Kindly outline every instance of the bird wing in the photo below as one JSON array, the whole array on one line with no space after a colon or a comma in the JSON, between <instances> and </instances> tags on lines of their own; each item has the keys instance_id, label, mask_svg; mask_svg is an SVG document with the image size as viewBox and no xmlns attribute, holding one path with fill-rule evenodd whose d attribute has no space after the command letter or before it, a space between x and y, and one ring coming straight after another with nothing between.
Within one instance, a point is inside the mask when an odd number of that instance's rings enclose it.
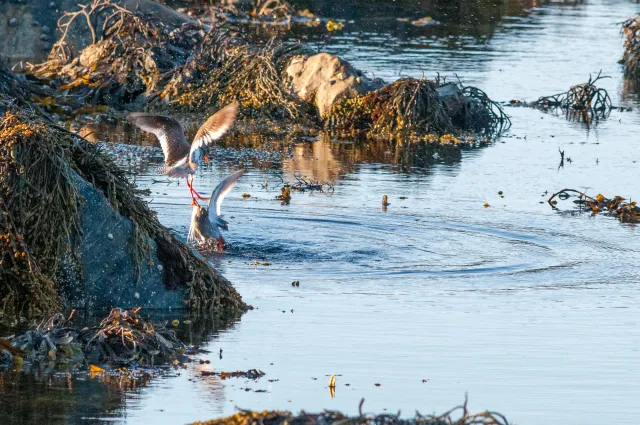
<instances>
[{"instance_id":1,"label":"bird wing","mask_svg":"<svg viewBox=\"0 0 640 425\"><path fill-rule=\"evenodd\" d=\"M212 193L208 206L210 217L215 210L215 216L211 218L215 219L215 218L221 215L221 205L224 198L231 190L238 180L247 170L242 169L228 176L218 184ZM215 209L211 208L215 205Z\"/></svg>"},{"instance_id":2,"label":"bird wing","mask_svg":"<svg viewBox=\"0 0 640 425\"><path fill-rule=\"evenodd\" d=\"M189 155L190 159L193 158L193 153L204 146L220 138L232 125L237 115L238 110L238 106L237 102L233 102L220 110L210 117L199 129L192 142Z\"/></svg>"},{"instance_id":3,"label":"bird wing","mask_svg":"<svg viewBox=\"0 0 640 425\"><path fill-rule=\"evenodd\" d=\"M127 117L129 121L144 131L152 133L156 136L160 143L165 157L165 163L170 167L180 160L186 157L189 153L189 144L185 137L183 128L179 122L171 118L163 116L141 113L129 113Z\"/></svg>"}]
</instances>

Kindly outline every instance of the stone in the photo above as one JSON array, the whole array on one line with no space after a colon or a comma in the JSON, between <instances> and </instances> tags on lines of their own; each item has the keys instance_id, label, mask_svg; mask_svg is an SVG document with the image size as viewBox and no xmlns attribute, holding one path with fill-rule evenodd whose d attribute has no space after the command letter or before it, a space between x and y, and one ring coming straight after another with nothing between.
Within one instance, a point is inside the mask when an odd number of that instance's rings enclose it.
<instances>
[{"instance_id":1,"label":"stone","mask_svg":"<svg viewBox=\"0 0 640 425\"><path fill-rule=\"evenodd\" d=\"M15 18L11 18L8 23L10 27L14 27L18 26L19 21Z\"/></svg>"},{"instance_id":2,"label":"stone","mask_svg":"<svg viewBox=\"0 0 640 425\"><path fill-rule=\"evenodd\" d=\"M43 25L41 31L42 29L42 33L46 34L50 34L51 30L47 25Z\"/></svg>"},{"instance_id":3,"label":"stone","mask_svg":"<svg viewBox=\"0 0 640 425\"><path fill-rule=\"evenodd\" d=\"M319 116L323 119L327 119L334 104L341 99L354 97L382 87L383 82L379 80L370 80L346 61L327 53L320 53L309 57L296 57L291 60L286 70L287 77L295 94L303 100L312 103L317 107Z\"/></svg>"},{"instance_id":4,"label":"stone","mask_svg":"<svg viewBox=\"0 0 640 425\"><path fill-rule=\"evenodd\" d=\"M134 222L115 211L102 192L83 179L79 174L72 172L73 184L84 199L81 211L81 222L82 234L71 244L76 249L69 249L67 256L62 259L58 280L62 299L65 305L72 308L109 308L116 305L122 308L129 308L140 306L146 308L184 308L185 287L180 287L169 290L164 283L163 270L148 263L158 264L157 247L154 241L147 237L145 242L150 247L149 258L144 260L137 268L134 261L135 255L133 240L135 233Z\"/></svg>"}]
</instances>

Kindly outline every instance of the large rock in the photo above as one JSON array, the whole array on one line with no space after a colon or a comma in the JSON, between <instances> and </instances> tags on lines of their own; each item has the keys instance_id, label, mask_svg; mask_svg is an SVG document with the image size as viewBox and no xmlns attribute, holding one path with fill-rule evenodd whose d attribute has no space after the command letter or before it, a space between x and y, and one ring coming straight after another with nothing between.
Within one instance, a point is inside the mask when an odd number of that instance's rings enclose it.
<instances>
[{"instance_id":1,"label":"large rock","mask_svg":"<svg viewBox=\"0 0 640 425\"><path fill-rule=\"evenodd\" d=\"M324 120L330 114L333 104L344 98L354 97L382 87L383 83L381 79L370 80L347 62L334 55L326 53L320 53L310 57L297 57L291 60L286 70L287 76L295 94L305 101L310 102L317 106L319 116Z\"/></svg>"},{"instance_id":2,"label":"large rock","mask_svg":"<svg viewBox=\"0 0 640 425\"><path fill-rule=\"evenodd\" d=\"M141 306L145 308L182 308L185 287L179 287L168 290L163 281L163 268L157 256L157 245L148 236L140 235L149 248L146 259L140 264L136 264L135 227L132 221L114 210L102 192L98 191L76 173L72 172L73 184L83 198L81 213L81 225L82 233L73 243L75 249L69 251L60 269L59 281L62 300L68 307L107 308L115 306L126 308Z\"/></svg>"}]
</instances>

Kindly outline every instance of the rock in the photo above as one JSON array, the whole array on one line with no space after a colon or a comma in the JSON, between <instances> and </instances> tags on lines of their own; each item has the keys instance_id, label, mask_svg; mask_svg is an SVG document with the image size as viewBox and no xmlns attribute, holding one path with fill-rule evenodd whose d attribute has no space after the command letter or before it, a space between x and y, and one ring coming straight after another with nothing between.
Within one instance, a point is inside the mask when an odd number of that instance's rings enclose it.
<instances>
[{"instance_id":1,"label":"rock","mask_svg":"<svg viewBox=\"0 0 640 425\"><path fill-rule=\"evenodd\" d=\"M43 25L41 30L42 32L42 33L46 34L50 34L51 30L47 25Z\"/></svg>"},{"instance_id":2,"label":"rock","mask_svg":"<svg viewBox=\"0 0 640 425\"><path fill-rule=\"evenodd\" d=\"M347 62L334 55L326 53L321 53L310 57L297 57L291 60L286 70L287 76L291 84L293 92L300 98L317 106L319 116L323 119L327 118L335 102L346 97L353 97L363 94L381 87L381 80L372 81L364 76Z\"/></svg>"},{"instance_id":3,"label":"rock","mask_svg":"<svg viewBox=\"0 0 640 425\"><path fill-rule=\"evenodd\" d=\"M455 116L460 113L462 108L466 105L467 101L459 86L453 83L449 83L441 86L436 90L438 93L448 111L448 116Z\"/></svg>"},{"instance_id":4,"label":"rock","mask_svg":"<svg viewBox=\"0 0 640 425\"><path fill-rule=\"evenodd\" d=\"M132 221L116 212L102 193L80 177L77 173L73 172L73 184L84 198L81 214L82 226L82 234L74 243L76 252L75 258L79 263L79 268L72 260L71 254L63 260L59 279L61 296L68 307L105 308L115 306L126 308L141 306L145 308L184 308L185 287L179 287L168 291L163 280L163 271L158 266L157 247L154 241L148 238L146 242L150 248L149 256L153 265L146 260L137 270L134 260L135 250L133 243L135 231Z\"/></svg>"},{"instance_id":5,"label":"rock","mask_svg":"<svg viewBox=\"0 0 640 425\"><path fill-rule=\"evenodd\" d=\"M11 18L8 23L8 24L10 27L14 27L18 26L18 20L15 18Z\"/></svg>"},{"instance_id":6,"label":"rock","mask_svg":"<svg viewBox=\"0 0 640 425\"><path fill-rule=\"evenodd\" d=\"M46 34L41 34L40 37L40 39L44 41L47 41L51 38Z\"/></svg>"}]
</instances>

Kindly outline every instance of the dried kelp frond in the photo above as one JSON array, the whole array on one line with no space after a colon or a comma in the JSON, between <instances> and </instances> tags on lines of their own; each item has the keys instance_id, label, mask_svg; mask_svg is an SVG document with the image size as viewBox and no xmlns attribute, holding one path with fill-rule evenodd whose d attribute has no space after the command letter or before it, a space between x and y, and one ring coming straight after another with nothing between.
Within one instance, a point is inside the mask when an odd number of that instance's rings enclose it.
<instances>
[{"instance_id":1,"label":"dried kelp frond","mask_svg":"<svg viewBox=\"0 0 640 425\"><path fill-rule=\"evenodd\" d=\"M179 67L185 64L195 44L205 37L205 30L200 24L184 23L180 28L174 29L155 15L131 10L119 5L119 0L94 0L89 4L81 6L78 12L65 12L59 21L58 26L62 34L52 49L48 61L42 64L27 67L26 71L41 79L53 80L53 84L61 90L70 90L87 102L119 105L133 101L140 94L153 91L165 83ZM70 28L82 22L87 26L92 38L92 44L83 49L79 57L73 58L68 38Z\"/></svg>"},{"instance_id":2,"label":"dried kelp frond","mask_svg":"<svg viewBox=\"0 0 640 425\"><path fill-rule=\"evenodd\" d=\"M173 105L182 110L192 111L215 110L233 101L239 101L242 113L246 117L258 117L276 119L289 119L301 117L305 106L293 96L283 82L282 74L291 57L299 53L301 49L299 45L283 45L272 41L263 47L241 46L230 48L226 60L217 68L208 73L202 80L186 86Z\"/></svg>"},{"instance_id":3,"label":"dried kelp frond","mask_svg":"<svg viewBox=\"0 0 640 425\"><path fill-rule=\"evenodd\" d=\"M541 97L536 101L530 104L531 106L543 109L560 109L564 110L569 118L578 118L584 115L598 119L605 118L609 115L613 107L610 97L605 89L599 88L594 84L605 77L599 72L595 79L590 76L587 83L578 84L573 86L566 92L548 96Z\"/></svg>"},{"instance_id":4,"label":"dried kelp frond","mask_svg":"<svg viewBox=\"0 0 640 425\"><path fill-rule=\"evenodd\" d=\"M186 285L185 305L194 308L234 312L246 310L246 306L229 282L214 271L203 261L195 257L188 246L178 241L158 220L155 214L137 194L135 187L128 180L124 172L102 151L79 136L58 127L44 123L38 118L20 113L8 113L0 122L0 256L0 299L2 310L41 315L59 308L56 279L59 260L64 252L73 250L70 244L81 231L79 225L80 197L74 185L72 169L103 193L114 209L134 223L137 235L135 242L139 265L144 264L149 250L146 235L156 242L159 261L163 264L165 285L170 289Z\"/></svg>"},{"instance_id":5,"label":"dried kelp frond","mask_svg":"<svg viewBox=\"0 0 640 425\"><path fill-rule=\"evenodd\" d=\"M25 333L14 338L11 342L13 346L23 351L30 362L55 361L86 361L97 364L109 364L115 366L165 364L182 359L187 348L182 342L178 340L174 331L166 327L166 323L156 324L143 318L139 313L139 308L128 310L113 308L108 315L98 326L86 327L75 326L70 317L66 318L59 313L33 327Z\"/></svg>"},{"instance_id":6,"label":"dried kelp frond","mask_svg":"<svg viewBox=\"0 0 640 425\"><path fill-rule=\"evenodd\" d=\"M640 209L635 201L631 202L620 196L615 196L612 198L607 198L603 195L599 194L594 197L589 196L585 193L574 189L564 189L553 194L548 200L549 204L555 208L558 203L557 198L564 200L570 198L570 194L574 193L578 195L578 199L573 201L579 211L590 212L592 216L599 214L603 214L615 217L623 223L638 223L640 220Z\"/></svg>"},{"instance_id":7,"label":"dried kelp frond","mask_svg":"<svg viewBox=\"0 0 640 425\"><path fill-rule=\"evenodd\" d=\"M640 15L636 15L622 23L622 32L625 38L624 43L624 54L622 59L625 69L626 74L631 77L636 79L640 79Z\"/></svg>"},{"instance_id":8,"label":"dried kelp frond","mask_svg":"<svg viewBox=\"0 0 640 425\"><path fill-rule=\"evenodd\" d=\"M441 141L439 135L470 131L476 133L494 134L510 122L499 105L488 98L485 93L476 88L452 84L441 84L441 79L431 80L403 78L380 89L354 98L346 98L334 105L327 126L330 130L349 135L362 135L371 139L396 139L408 141Z\"/></svg>"},{"instance_id":9,"label":"dried kelp frond","mask_svg":"<svg viewBox=\"0 0 640 425\"><path fill-rule=\"evenodd\" d=\"M455 408L441 415L422 415L418 413L411 419L401 419L399 415L381 414L382 415L366 414L362 412L363 399L360 405L360 416L349 417L339 412L327 410L318 414L312 414L301 412L298 416L286 411L266 411L260 412L242 411L230 417L201 422L196 422L192 425L221 425L225 424L244 425L282 425L295 423L309 425L329 425L334 424L339 425L408 425L508 425L509 423L505 417L499 413L487 411L475 414L469 413L466 404Z\"/></svg>"}]
</instances>

